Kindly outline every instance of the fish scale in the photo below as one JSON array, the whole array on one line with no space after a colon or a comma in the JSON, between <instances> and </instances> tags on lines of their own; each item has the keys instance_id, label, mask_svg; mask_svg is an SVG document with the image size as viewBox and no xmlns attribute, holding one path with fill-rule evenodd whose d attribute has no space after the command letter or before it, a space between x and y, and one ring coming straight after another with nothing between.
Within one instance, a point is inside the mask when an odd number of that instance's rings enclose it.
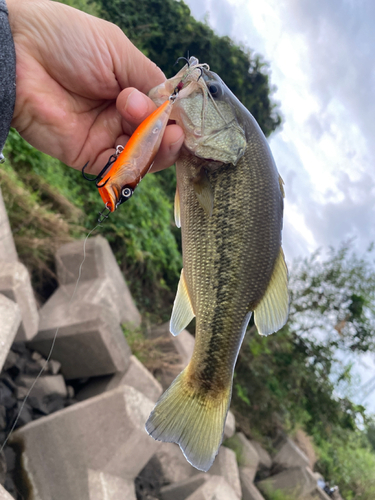
<instances>
[{"instance_id":1,"label":"fish scale","mask_svg":"<svg viewBox=\"0 0 375 500\"><path fill-rule=\"evenodd\" d=\"M262 202L265 196L272 200L271 192L279 191L278 185L267 183L254 167L254 151L247 151L237 166L227 165L207 175L214 191L214 208L212 217L207 217L199 203L191 186L190 180L201 161L182 156L177 165L177 181L179 186L181 201L186 208L181 217L184 270L187 283L191 282L193 307L197 317L196 341L191 368L207 384L207 376L209 372L212 381L226 383L231 379L234 365L242 339L242 326L251 304L255 305L267 287L281 243L281 221L272 216L272 210L267 209ZM249 169L248 155L252 156L252 168ZM212 356L214 352L220 352L220 357L216 358ZM267 217L273 219L274 227L267 221ZM254 184L260 181L259 189L254 189ZM282 203L280 191L277 200ZM268 258L270 250L273 259ZM265 213L260 217L262 208Z\"/></svg>"}]
</instances>

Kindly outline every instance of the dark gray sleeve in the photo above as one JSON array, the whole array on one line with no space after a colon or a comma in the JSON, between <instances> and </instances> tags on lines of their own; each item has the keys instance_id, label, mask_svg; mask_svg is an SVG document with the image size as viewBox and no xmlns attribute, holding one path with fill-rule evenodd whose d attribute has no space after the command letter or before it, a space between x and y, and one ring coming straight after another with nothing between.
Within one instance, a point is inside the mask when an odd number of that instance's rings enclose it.
<instances>
[{"instance_id":1,"label":"dark gray sleeve","mask_svg":"<svg viewBox=\"0 0 375 500\"><path fill-rule=\"evenodd\" d=\"M16 67L15 50L12 36L8 20L8 13L5 0L0 0L0 160L1 158L1 152L8 134L11 121L13 115L16 90Z\"/></svg>"}]
</instances>

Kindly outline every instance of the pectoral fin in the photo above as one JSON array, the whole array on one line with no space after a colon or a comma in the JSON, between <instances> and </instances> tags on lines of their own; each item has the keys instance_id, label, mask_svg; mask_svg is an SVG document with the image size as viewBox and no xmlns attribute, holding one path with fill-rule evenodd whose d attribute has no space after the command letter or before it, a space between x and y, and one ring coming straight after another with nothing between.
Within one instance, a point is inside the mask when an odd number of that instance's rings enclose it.
<instances>
[{"instance_id":1,"label":"pectoral fin","mask_svg":"<svg viewBox=\"0 0 375 500\"><path fill-rule=\"evenodd\" d=\"M192 183L194 191L201 206L205 212L209 217L212 215L214 198L214 195L212 187L208 179L206 172L202 169L200 173L197 177L193 179Z\"/></svg>"},{"instance_id":2,"label":"pectoral fin","mask_svg":"<svg viewBox=\"0 0 375 500\"><path fill-rule=\"evenodd\" d=\"M254 311L254 321L260 335L268 335L280 329L287 321L289 309L289 298L287 285L288 283L288 272L282 249L280 248L279 256L276 261L273 273L269 284L265 294L257 306Z\"/></svg>"},{"instance_id":3,"label":"pectoral fin","mask_svg":"<svg viewBox=\"0 0 375 500\"><path fill-rule=\"evenodd\" d=\"M174 301L172 313L170 323L170 332L176 337L191 321L195 316L193 309L186 284L183 268L182 270L176 296Z\"/></svg>"},{"instance_id":4,"label":"pectoral fin","mask_svg":"<svg viewBox=\"0 0 375 500\"><path fill-rule=\"evenodd\" d=\"M176 186L175 200L174 205L174 211L175 223L178 228L182 227L181 226L180 207L180 197L179 193L178 186Z\"/></svg>"}]
</instances>

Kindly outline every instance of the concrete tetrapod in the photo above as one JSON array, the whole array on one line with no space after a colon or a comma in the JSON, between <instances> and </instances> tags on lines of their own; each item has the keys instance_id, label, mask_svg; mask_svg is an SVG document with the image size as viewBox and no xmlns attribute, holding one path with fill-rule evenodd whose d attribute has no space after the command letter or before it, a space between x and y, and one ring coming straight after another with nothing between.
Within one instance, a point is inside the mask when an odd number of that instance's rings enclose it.
<instances>
[{"instance_id":1,"label":"concrete tetrapod","mask_svg":"<svg viewBox=\"0 0 375 500\"><path fill-rule=\"evenodd\" d=\"M21 461L30 491L24 488L22 494L30 500L91 500L89 478L95 482L102 476L104 482L107 474L126 480L133 480L143 468L155 452L159 443L150 439L143 426L154 404L142 394L130 386L123 386L64 409L46 417L41 418L17 430L12 437L12 442L21 453Z\"/></svg>"}]
</instances>

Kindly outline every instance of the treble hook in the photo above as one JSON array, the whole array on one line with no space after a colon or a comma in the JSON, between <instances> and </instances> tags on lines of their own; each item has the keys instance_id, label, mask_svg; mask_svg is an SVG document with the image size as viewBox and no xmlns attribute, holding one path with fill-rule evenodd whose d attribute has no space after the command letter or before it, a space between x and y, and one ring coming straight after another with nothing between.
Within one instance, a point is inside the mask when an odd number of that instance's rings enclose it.
<instances>
[{"instance_id":1,"label":"treble hook","mask_svg":"<svg viewBox=\"0 0 375 500\"><path fill-rule=\"evenodd\" d=\"M177 65L180 60L182 60L186 61L186 62L189 68L190 66L189 59L188 59L185 57L179 57L174 64L175 65Z\"/></svg>"},{"instance_id":2,"label":"treble hook","mask_svg":"<svg viewBox=\"0 0 375 500\"><path fill-rule=\"evenodd\" d=\"M99 212L99 216L98 221L99 224L103 223L105 220L109 218L109 213L110 215L111 211L108 207L108 203L106 203L104 210L101 212ZM105 212L107 209L108 213L106 215Z\"/></svg>"},{"instance_id":3,"label":"treble hook","mask_svg":"<svg viewBox=\"0 0 375 500\"><path fill-rule=\"evenodd\" d=\"M91 182L94 181L96 182L96 186L98 187L102 187L106 184L103 184L103 186L98 186L98 183L103 176L103 175L108 169L116 160L118 155L114 154L109 157L109 158L107 163L99 173L96 177L92 178L92 179L86 176L84 172L89 162L86 163L82 169L82 174L84 179Z\"/></svg>"}]
</instances>

